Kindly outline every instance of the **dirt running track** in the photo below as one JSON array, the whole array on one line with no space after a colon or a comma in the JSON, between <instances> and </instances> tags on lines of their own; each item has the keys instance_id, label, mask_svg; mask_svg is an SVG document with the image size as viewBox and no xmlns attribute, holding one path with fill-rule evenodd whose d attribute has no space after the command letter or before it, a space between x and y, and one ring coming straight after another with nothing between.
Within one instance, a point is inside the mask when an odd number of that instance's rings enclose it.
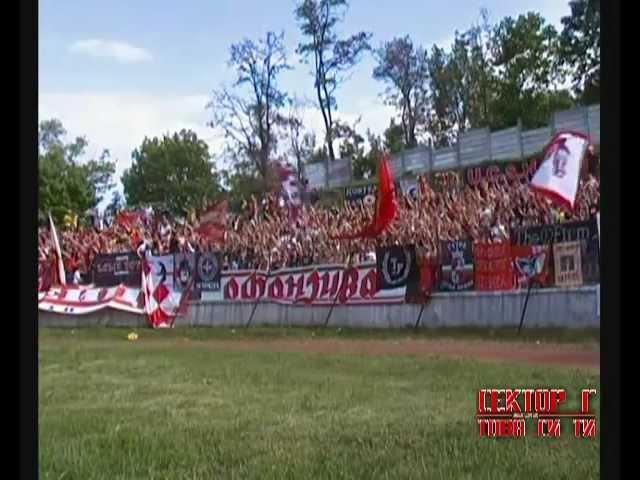
<instances>
[{"instance_id":1,"label":"dirt running track","mask_svg":"<svg viewBox=\"0 0 640 480\"><path fill-rule=\"evenodd\" d=\"M500 362L522 362L541 365L549 365L596 369L600 368L599 344L580 344L505 342L474 341L466 340L419 340L413 339L399 340L325 339L307 340L299 339L255 340L226 340L206 341L207 346L221 350L295 352L325 354L392 355L410 355L422 357L464 358Z\"/></svg>"}]
</instances>

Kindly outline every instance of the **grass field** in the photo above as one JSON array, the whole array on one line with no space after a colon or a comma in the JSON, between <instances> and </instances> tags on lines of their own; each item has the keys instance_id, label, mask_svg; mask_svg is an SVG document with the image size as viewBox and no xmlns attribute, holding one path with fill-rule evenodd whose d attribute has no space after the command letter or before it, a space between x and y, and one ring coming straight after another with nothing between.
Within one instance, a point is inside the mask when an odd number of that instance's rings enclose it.
<instances>
[{"instance_id":1,"label":"grass field","mask_svg":"<svg viewBox=\"0 0 640 480\"><path fill-rule=\"evenodd\" d=\"M137 330L141 337L135 342L126 341L127 329L40 329L39 334L40 354L39 393L40 479L84 479L355 478L499 479L504 478L599 478L599 440L574 439L570 421L562 422L563 434L559 439L536 439L534 423L527 423L528 435L525 439L480 439L474 416L478 387L562 387L568 390L570 407L578 409L577 394L584 387L600 388L598 370L539 366L516 363L504 364L457 359L416 357L408 355L363 355L237 350L212 347L212 340L260 342L266 339L369 338L392 341L403 337L472 339L489 336L493 340L514 342L513 331L440 330L411 333L404 331L363 331L258 328L238 331L226 329L178 329L170 331ZM525 331L521 341L597 343L598 331ZM599 411L597 396L593 406Z\"/></svg>"}]
</instances>

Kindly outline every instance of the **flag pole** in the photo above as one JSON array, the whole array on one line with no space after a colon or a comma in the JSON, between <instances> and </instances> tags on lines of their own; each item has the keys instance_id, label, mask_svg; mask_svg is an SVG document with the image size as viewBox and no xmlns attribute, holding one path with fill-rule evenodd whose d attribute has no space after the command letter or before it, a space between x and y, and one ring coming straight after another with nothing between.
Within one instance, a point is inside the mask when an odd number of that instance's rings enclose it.
<instances>
[{"instance_id":1,"label":"flag pole","mask_svg":"<svg viewBox=\"0 0 640 480\"><path fill-rule=\"evenodd\" d=\"M245 324L245 328L249 328L251 324L261 298L260 293L255 300L248 322ZM269 261L268 268L265 281L265 291L266 293L268 279L270 275L271 269L271 252L269 256ZM253 275L256 276L258 271L256 268Z\"/></svg>"},{"instance_id":2,"label":"flag pole","mask_svg":"<svg viewBox=\"0 0 640 480\"><path fill-rule=\"evenodd\" d=\"M345 282L345 273L347 268L344 265L341 271L342 275L340 286L335 296L330 309L328 313L324 323L323 328L326 328L331 317L335 306L344 288ZM347 260L347 266L349 266L351 258L350 253Z\"/></svg>"},{"instance_id":3,"label":"flag pole","mask_svg":"<svg viewBox=\"0 0 640 480\"><path fill-rule=\"evenodd\" d=\"M417 330L420 324L421 319L424 309L426 305L426 299L424 300L422 304L417 320L414 326L414 329Z\"/></svg>"},{"instance_id":4,"label":"flag pole","mask_svg":"<svg viewBox=\"0 0 640 480\"><path fill-rule=\"evenodd\" d=\"M525 300L518 329L518 334L520 334L524 321L528 303L531 291L533 284L533 283L530 278L528 283L529 283Z\"/></svg>"}]
</instances>

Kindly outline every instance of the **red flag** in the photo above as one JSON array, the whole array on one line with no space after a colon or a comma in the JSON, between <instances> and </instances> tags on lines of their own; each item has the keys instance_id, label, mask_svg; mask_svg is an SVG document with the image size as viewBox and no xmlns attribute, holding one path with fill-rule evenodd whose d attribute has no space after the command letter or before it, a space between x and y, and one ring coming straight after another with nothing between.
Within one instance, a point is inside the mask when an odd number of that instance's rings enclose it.
<instances>
[{"instance_id":1,"label":"red flag","mask_svg":"<svg viewBox=\"0 0 640 480\"><path fill-rule=\"evenodd\" d=\"M195 230L200 234L215 240L223 240L226 229L226 220L227 216L228 202L225 200L211 207L201 216L199 224Z\"/></svg>"},{"instance_id":2,"label":"red flag","mask_svg":"<svg viewBox=\"0 0 640 480\"><path fill-rule=\"evenodd\" d=\"M135 224L142 222L142 213L138 211L121 211L118 215L116 221L117 224L124 227L129 228Z\"/></svg>"},{"instance_id":3,"label":"red flag","mask_svg":"<svg viewBox=\"0 0 640 480\"><path fill-rule=\"evenodd\" d=\"M393 221L397 214L397 208L395 184L393 173L389 165L389 154L385 154L382 159L380 165L378 192L376 211L371 223L359 232L352 234L348 234L340 235L333 238L340 239L369 238L374 238L381 234Z\"/></svg>"}]
</instances>

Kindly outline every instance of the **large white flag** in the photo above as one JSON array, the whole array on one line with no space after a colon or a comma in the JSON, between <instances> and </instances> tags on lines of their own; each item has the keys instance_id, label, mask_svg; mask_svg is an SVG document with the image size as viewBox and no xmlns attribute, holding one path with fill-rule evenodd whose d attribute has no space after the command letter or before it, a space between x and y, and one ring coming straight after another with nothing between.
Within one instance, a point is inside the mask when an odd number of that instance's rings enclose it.
<instances>
[{"instance_id":1,"label":"large white flag","mask_svg":"<svg viewBox=\"0 0 640 480\"><path fill-rule=\"evenodd\" d=\"M58 282L62 285L66 285L66 275L59 241L57 233L51 214L49 212L50 227L52 238L54 244L58 277Z\"/></svg>"},{"instance_id":2,"label":"large white flag","mask_svg":"<svg viewBox=\"0 0 640 480\"><path fill-rule=\"evenodd\" d=\"M530 184L531 188L537 191L569 209L573 209L584 155L589 143L587 135L577 132L561 132L556 135L545 149L543 162L533 177Z\"/></svg>"},{"instance_id":3,"label":"large white flag","mask_svg":"<svg viewBox=\"0 0 640 480\"><path fill-rule=\"evenodd\" d=\"M168 256L154 257L150 255L146 255L143 259L142 272L142 289L144 297L145 312L152 327L157 328L163 328L172 327L179 310L181 304L182 296L181 292L176 292L173 287L174 256Z\"/></svg>"}]
</instances>

